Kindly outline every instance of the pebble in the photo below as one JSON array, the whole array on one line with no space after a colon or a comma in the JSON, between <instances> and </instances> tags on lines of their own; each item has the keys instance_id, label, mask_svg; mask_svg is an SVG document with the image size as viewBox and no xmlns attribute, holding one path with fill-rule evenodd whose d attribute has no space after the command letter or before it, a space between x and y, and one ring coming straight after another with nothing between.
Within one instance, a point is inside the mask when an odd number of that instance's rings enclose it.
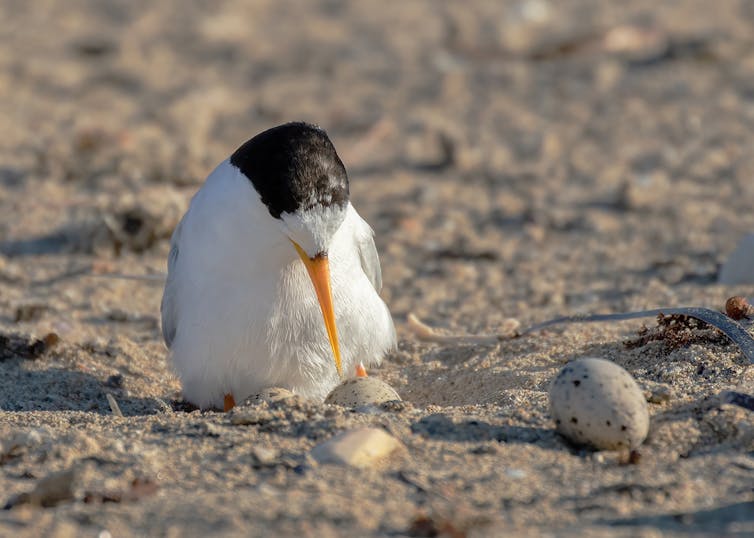
<instances>
[{"instance_id":1,"label":"pebble","mask_svg":"<svg viewBox=\"0 0 754 538\"><path fill-rule=\"evenodd\" d=\"M741 320L749 317L752 313L752 308L747 299L742 296L732 296L726 301L725 308L725 312L727 316L735 320Z\"/></svg>"},{"instance_id":2,"label":"pebble","mask_svg":"<svg viewBox=\"0 0 754 538\"><path fill-rule=\"evenodd\" d=\"M319 463L329 463L350 466L358 468L366 468L376 466L383 462L395 452L404 449L404 445L397 439L383 430L378 428L365 427L357 429L345 431L318 445L312 449L311 455Z\"/></svg>"},{"instance_id":3,"label":"pebble","mask_svg":"<svg viewBox=\"0 0 754 538\"><path fill-rule=\"evenodd\" d=\"M269 411L265 409L261 410L251 409L253 410L247 410L243 408L238 409L234 409L230 418L231 425L252 425L263 424L272 420L274 415Z\"/></svg>"},{"instance_id":4,"label":"pebble","mask_svg":"<svg viewBox=\"0 0 754 538\"><path fill-rule=\"evenodd\" d=\"M201 435L209 437L219 437L222 432L222 428L217 425L209 421L205 421L198 424L198 428L201 434Z\"/></svg>"},{"instance_id":5,"label":"pebble","mask_svg":"<svg viewBox=\"0 0 754 538\"><path fill-rule=\"evenodd\" d=\"M370 404L368 405L364 405L353 408L353 411L357 413L369 415L378 415L384 413L383 409L382 409L376 405Z\"/></svg>"},{"instance_id":6,"label":"pebble","mask_svg":"<svg viewBox=\"0 0 754 538\"><path fill-rule=\"evenodd\" d=\"M400 401L401 399L397 392L389 385L383 381L375 377L357 377L345 381L336 387L325 399L325 403L339 405L351 408L360 408L390 401Z\"/></svg>"},{"instance_id":7,"label":"pebble","mask_svg":"<svg viewBox=\"0 0 754 538\"><path fill-rule=\"evenodd\" d=\"M255 466L264 467L273 465L277 462L279 455L279 451L275 449L257 446L251 449L251 454L253 462Z\"/></svg>"},{"instance_id":8,"label":"pebble","mask_svg":"<svg viewBox=\"0 0 754 538\"><path fill-rule=\"evenodd\" d=\"M666 385L660 385L655 387L654 387L645 394L645 398L648 402L657 404L664 403L670 401L673 395L671 387Z\"/></svg>"},{"instance_id":9,"label":"pebble","mask_svg":"<svg viewBox=\"0 0 754 538\"><path fill-rule=\"evenodd\" d=\"M559 432L577 444L590 445L599 449L632 449L638 447L646 438L649 427L649 414L645 397L633 378L625 369L610 361L597 358L583 358L567 364L552 382L549 392L551 412Z\"/></svg>"},{"instance_id":10,"label":"pebble","mask_svg":"<svg viewBox=\"0 0 754 538\"><path fill-rule=\"evenodd\" d=\"M262 391L248 398L244 401L243 405L256 405L263 402L273 403L291 398L295 396L293 392L287 389L280 387L271 387L262 390Z\"/></svg>"},{"instance_id":11,"label":"pebble","mask_svg":"<svg viewBox=\"0 0 754 538\"><path fill-rule=\"evenodd\" d=\"M509 468L505 470L505 475L511 478L516 479L522 479L526 477L527 475L526 471L525 471L521 469L513 468Z\"/></svg>"}]
</instances>

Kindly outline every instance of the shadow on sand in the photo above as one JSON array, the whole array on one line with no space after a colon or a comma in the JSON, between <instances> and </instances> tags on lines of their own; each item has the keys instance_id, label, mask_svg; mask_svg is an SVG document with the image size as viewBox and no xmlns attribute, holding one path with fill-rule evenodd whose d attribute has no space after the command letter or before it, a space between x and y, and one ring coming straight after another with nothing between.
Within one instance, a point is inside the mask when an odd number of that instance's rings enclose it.
<instances>
[{"instance_id":1,"label":"shadow on sand","mask_svg":"<svg viewBox=\"0 0 754 538\"><path fill-rule=\"evenodd\" d=\"M479 420L465 420L457 422L446 415L437 413L422 418L411 426L412 432L430 439L461 442L476 442L493 441L513 443L533 443L555 449L567 449L558 435L554 430L550 429L525 426L495 425Z\"/></svg>"},{"instance_id":2,"label":"shadow on sand","mask_svg":"<svg viewBox=\"0 0 754 538\"><path fill-rule=\"evenodd\" d=\"M642 526L653 527L668 531L680 532L691 535L744 536L751 536L752 529L754 529L754 501L749 501L719 507L707 510L686 513L666 514L655 516L643 516L634 518L604 521L602 523L614 526ZM741 530L736 530L737 526Z\"/></svg>"},{"instance_id":3,"label":"shadow on sand","mask_svg":"<svg viewBox=\"0 0 754 538\"><path fill-rule=\"evenodd\" d=\"M42 370L26 370L21 367L24 359L11 359L0 362L0 410L14 412L49 411L76 411L91 412L104 415L113 414L106 396L107 392L114 396L124 416L152 415L161 411L161 404L154 398L140 398L129 396L116 386L101 381L90 374L57 367L53 367Z\"/></svg>"}]
</instances>

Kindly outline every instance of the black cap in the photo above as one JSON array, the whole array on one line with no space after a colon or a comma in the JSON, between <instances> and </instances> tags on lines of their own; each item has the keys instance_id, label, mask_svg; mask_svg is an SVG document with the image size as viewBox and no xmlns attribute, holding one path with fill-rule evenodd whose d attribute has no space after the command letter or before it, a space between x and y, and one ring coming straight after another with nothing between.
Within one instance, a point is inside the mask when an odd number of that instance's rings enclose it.
<instances>
[{"instance_id":1,"label":"black cap","mask_svg":"<svg viewBox=\"0 0 754 538\"><path fill-rule=\"evenodd\" d=\"M313 125L301 122L293 122L274 127L259 134L249 140L234 152L230 159L231 164L237 167L251 182L273 217L280 218L282 213L293 213L299 210L306 210L318 205L327 206L336 205L345 206L349 198L349 185L346 170L325 131Z\"/></svg>"}]
</instances>

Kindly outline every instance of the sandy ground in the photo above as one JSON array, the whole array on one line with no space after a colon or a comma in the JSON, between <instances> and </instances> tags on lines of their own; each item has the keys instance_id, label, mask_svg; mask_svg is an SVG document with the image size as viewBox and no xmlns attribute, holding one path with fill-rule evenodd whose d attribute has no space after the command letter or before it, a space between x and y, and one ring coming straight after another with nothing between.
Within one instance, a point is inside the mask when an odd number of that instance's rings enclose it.
<instances>
[{"instance_id":1,"label":"sandy ground","mask_svg":"<svg viewBox=\"0 0 754 538\"><path fill-rule=\"evenodd\" d=\"M46 508L24 504L0 512L0 535L15 536L537 536L754 536L754 413L716 401L725 388L754 392L754 371L733 344L702 339L674 349L659 341L627 349L642 321L558 328L493 346L444 346L418 342L405 327L409 311L442 329L476 333L497 330L509 316L527 324L559 315L685 305L721 308L727 296L754 290L716 285L718 268L744 234L754 230L754 8L746 1L553 1L368 3L271 1L59 2L5 1L0 6L0 490L0 506L33 489L47 476L63 470L74 498ZM264 128L298 118L326 127L351 174L353 203L376 231L385 285L383 295L396 320L401 345L374 374L393 384L407 403L367 413L296 400L248 407L254 424L234 425L228 413L193 411L184 406L158 330L160 283L90 277L92 271L163 273L170 234L204 176L243 141ZM637 465L621 464L619 455L575 448L554 432L547 401L547 385L564 362L583 356L604 356L629 369L650 398L651 429ZM311 448L342 430L364 424L383 427L406 444L407 453L378 468L359 470L313 462ZM113 416L105 393L113 394L125 417ZM56 346L33 343L50 332L60 337Z\"/></svg>"}]
</instances>

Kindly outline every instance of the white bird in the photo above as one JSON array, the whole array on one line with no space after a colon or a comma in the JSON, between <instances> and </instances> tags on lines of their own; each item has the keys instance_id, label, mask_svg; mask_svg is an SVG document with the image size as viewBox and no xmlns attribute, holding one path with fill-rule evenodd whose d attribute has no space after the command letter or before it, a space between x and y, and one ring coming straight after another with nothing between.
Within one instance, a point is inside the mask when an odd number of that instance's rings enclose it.
<instances>
[{"instance_id":1,"label":"white bird","mask_svg":"<svg viewBox=\"0 0 754 538\"><path fill-rule=\"evenodd\" d=\"M196 194L172 237L167 279L161 305L163 335L186 400L202 408L226 408L268 387L285 387L302 396L320 400L362 361L368 366L380 364L382 357L397 344L395 330L388 308L378 294L381 288L381 271L371 229L349 202L349 183L345 169L325 131L306 123L290 123L269 129L250 139L214 170Z\"/></svg>"}]
</instances>

